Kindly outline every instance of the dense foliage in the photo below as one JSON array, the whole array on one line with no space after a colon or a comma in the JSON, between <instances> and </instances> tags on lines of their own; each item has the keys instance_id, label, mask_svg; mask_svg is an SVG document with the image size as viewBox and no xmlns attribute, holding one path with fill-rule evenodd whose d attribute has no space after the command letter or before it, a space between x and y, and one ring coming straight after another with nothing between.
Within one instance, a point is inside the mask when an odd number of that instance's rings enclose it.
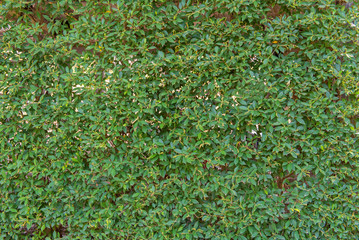
<instances>
[{"instance_id":1,"label":"dense foliage","mask_svg":"<svg viewBox=\"0 0 359 240\"><path fill-rule=\"evenodd\" d=\"M328 0L191 0L47 1L2 0L0 10L0 219L0 239L340 239L355 239L359 236L358 135L358 31L356 23L359 13L358 4Z\"/></svg>"}]
</instances>

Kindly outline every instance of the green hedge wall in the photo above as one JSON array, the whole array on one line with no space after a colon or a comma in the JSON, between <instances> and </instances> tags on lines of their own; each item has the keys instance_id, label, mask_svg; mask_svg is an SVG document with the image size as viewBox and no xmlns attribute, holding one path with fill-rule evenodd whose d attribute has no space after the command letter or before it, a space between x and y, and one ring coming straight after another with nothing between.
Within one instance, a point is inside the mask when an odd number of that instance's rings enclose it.
<instances>
[{"instance_id":1,"label":"green hedge wall","mask_svg":"<svg viewBox=\"0 0 359 240\"><path fill-rule=\"evenodd\" d=\"M359 235L359 198L358 89L358 3L327 0L197 0L156 0L81 1L69 0L47 1L2 0L0 7L0 239L340 239L357 239Z\"/></svg>"}]
</instances>

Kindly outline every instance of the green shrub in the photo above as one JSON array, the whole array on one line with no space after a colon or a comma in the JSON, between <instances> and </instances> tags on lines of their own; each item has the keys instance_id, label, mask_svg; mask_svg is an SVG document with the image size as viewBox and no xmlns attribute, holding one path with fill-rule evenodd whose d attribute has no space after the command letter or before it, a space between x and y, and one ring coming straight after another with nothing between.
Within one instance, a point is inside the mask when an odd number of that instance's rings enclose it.
<instances>
[{"instance_id":1,"label":"green shrub","mask_svg":"<svg viewBox=\"0 0 359 240\"><path fill-rule=\"evenodd\" d=\"M184 0L174 1L160 0L78 1L72 0L46 1L2 0L0 11L0 133L0 238L5 239L337 239L356 239L359 235L358 156L358 41L358 4L349 4L345 1L273 0Z\"/></svg>"}]
</instances>

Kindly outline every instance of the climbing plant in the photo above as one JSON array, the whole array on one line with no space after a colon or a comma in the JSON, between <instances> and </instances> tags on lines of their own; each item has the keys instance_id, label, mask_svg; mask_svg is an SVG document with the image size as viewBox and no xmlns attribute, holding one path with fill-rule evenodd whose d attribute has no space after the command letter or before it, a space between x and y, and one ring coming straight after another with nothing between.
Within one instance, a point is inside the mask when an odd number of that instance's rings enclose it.
<instances>
[{"instance_id":1,"label":"climbing plant","mask_svg":"<svg viewBox=\"0 0 359 240\"><path fill-rule=\"evenodd\" d=\"M125 0L90 1L2 0L0 7L0 239L355 239L359 236L358 105L358 3L342 1L286 0Z\"/></svg>"}]
</instances>

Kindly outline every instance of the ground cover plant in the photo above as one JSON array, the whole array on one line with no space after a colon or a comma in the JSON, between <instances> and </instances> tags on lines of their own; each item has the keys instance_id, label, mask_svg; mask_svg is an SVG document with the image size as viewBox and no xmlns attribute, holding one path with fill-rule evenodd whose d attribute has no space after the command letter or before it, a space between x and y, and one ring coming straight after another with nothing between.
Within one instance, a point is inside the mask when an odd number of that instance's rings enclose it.
<instances>
[{"instance_id":1,"label":"ground cover plant","mask_svg":"<svg viewBox=\"0 0 359 240\"><path fill-rule=\"evenodd\" d=\"M358 2L326 0L189 0L47 1L1 0L0 8L0 239L355 239L359 236L358 107Z\"/></svg>"}]
</instances>

